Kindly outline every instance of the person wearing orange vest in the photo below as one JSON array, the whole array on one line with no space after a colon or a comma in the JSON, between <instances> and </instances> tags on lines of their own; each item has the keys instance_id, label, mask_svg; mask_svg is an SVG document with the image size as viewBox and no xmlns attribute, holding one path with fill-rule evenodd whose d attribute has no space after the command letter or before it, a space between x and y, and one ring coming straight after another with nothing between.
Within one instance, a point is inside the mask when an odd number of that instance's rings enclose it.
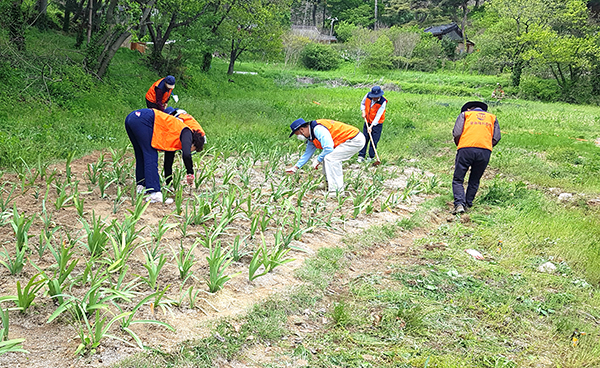
<instances>
[{"instance_id":1,"label":"person wearing orange vest","mask_svg":"<svg viewBox=\"0 0 600 368\"><path fill-rule=\"evenodd\" d=\"M184 124L194 132L195 131L199 132L202 136L204 140L203 145L206 144L206 137L205 133L203 129L194 117L182 109L176 109L172 107L168 107L163 111L183 121ZM174 160L175 155L175 151L165 151L164 162L164 169L165 181L168 186L172 180L172 167Z\"/></svg>"},{"instance_id":2,"label":"person wearing orange vest","mask_svg":"<svg viewBox=\"0 0 600 368\"><path fill-rule=\"evenodd\" d=\"M461 109L461 113L456 120L453 131L454 142L457 146L457 152L455 162L455 168L452 185L454 200L454 207L453 214L464 213L466 209L472 207L474 199L479 187L480 180L490 160L492 149L501 139L500 128L496 116L487 112L488 107L484 102L472 101L465 104ZM464 188L464 179L469 168L471 169L466 194Z\"/></svg>"},{"instance_id":3,"label":"person wearing orange vest","mask_svg":"<svg viewBox=\"0 0 600 368\"><path fill-rule=\"evenodd\" d=\"M167 102L171 96L173 90L175 86L175 77L170 75L157 81L150 87L145 96L147 108L153 108L161 111L165 110Z\"/></svg>"},{"instance_id":4,"label":"person wearing orange vest","mask_svg":"<svg viewBox=\"0 0 600 368\"><path fill-rule=\"evenodd\" d=\"M126 131L133 146L136 162L136 181L138 194L145 191L150 194L149 198L150 202L163 202L158 169L158 151L173 152L181 150L187 173L186 180L190 186L194 181L194 175L191 151L202 151L205 139L199 131L193 131L180 119L155 109L139 109L130 113L125 120ZM173 203L170 197L165 203Z\"/></svg>"},{"instance_id":5,"label":"person wearing orange vest","mask_svg":"<svg viewBox=\"0 0 600 368\"><path fill-rule=\"evenodd\" d=\"M334 193L343 192L344 188L344 183L342 166L342 162L349 159L363 147L365 142L365 138L358 128L338 121L326 119L320 119L307 122L301 118L291 123L290 127L292 131L289 137L295 135L298 139L307 143L305 151L301 158L293 167L286 169L286 173L290 174L294 173L300 168L307 163L317 149L322 149L321 154L314 158L311 165L314 169L318 169L321 163L323 164L322 168L327 180L329 193Z\"/></svg>"},{"instance_id":6,"label":"person wearing orange vest","mask_svg":"<svg viewBox=\"0 0 600 368\"><path fill-rule=\"evenodd\" d=\"M368 139L358 155L357 162L364 162L367 150L370 142L369 157L372 160L375 156L375 150L380 139L382 130L382 125L385 119L385 113L387 105L387 101L383 96L384 92L380 86L374 86L369 93L365 95L361 103L362 116L365 122L363 129L363 133L367 138L371 132L372 142Z\"/></svg>"}]
</instances>

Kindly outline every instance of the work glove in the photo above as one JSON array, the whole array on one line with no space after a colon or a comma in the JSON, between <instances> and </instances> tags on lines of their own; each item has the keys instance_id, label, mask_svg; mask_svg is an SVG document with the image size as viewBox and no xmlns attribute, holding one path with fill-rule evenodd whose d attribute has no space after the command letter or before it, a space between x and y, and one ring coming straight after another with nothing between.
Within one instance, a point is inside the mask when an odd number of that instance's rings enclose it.
<instances>
[{"instance_id":1,"label":"work glove","mask_svg":"<svg viewBox=\"0 0 600 368\"><path fill-rule=\"evenodd\" d=\"M194 184L194 180L195 178L193 174L187 174L186 176L186 180L187 184L191 186L192 185Z\"/></svg>"},{"instance_id":2,"label":"work glove","mask_svg":"<svg viewBox=\"0 0 600 368\"><path fill-rule=\"evenodd\" d=\"M297 166L292 166L294 167L291 167L285 170L286 173L288 174L292 174L297 172L298 168Z\"/></svg>"},{"instance_id":3,"label":"work glove","mask_svg":"<svg viewBox=\"0 0 600 368\"><path fill-rule=\"evenodd\" d=\"M372 133L372 125L367 125L367 129L368 133Z\"/></svg>"},{"instance_id":4,"label":"work glove","mask_svg":"<svg viewBox=\"0 0 600 368\"><path fill-rule=\"evenodd\" d=\"M319 163L318 158L317 158L313 159L313 160L311 165L313 169L317 170L319 166L320 162Z\"/></svg>"},{"instance_id":5,"label":"work glove","mask_svg":"<svg viewBox=\"0 0 600 368\"><path fill-rule=\"evenodd\" d=\"M207 142L207 140L206 135L203 136L204 140L204 144L208 143Z\"/></svg>"}]
</instances>

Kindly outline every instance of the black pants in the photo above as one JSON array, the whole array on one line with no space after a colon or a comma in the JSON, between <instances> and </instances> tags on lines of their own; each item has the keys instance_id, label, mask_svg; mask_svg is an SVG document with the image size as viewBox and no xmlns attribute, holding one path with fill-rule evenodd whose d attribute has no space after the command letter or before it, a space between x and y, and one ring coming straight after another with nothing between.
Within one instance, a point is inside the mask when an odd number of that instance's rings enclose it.
<instances>
[{"instance_id":1,"label":"black pants","mask_svg":"<svg viewBox=\"0 0 600 368\"><path fill-rule=\"evenodd\" d=\"M146 101L147 108L151 108L156 109L162 111L164 110L157 104L157 103L149 101L147 98Z\"/></svg>"},{"instance_id":2,"label":"black pants","mask_svg":"<svg viewBox=\"0 0 600 368\"><path fill-rule=\"evenodd\" d=\"M467 147L458 150L455 161L455 168L452 186L455 205L472 206L474 199L479 187L480 180L490 160L491 151L483 148ZM465 175L471 167L466 194L463 186Z\"/></svg>"},{"instance_id":3,"label":"black pants","mask_svg":"<svg viewBox=\"0 0 600 368\"><path fill-rule=\"evenodd\" d=\"M373 141L369 148L369 158L375 158L375 153L374 149L376 149L381 136L382 128L382 124L378 124L372 127L371 136L372 134ZM366 122L363 127L363 133L366 139L366 142L363 148L359 152L358 156L364 158L366 154L367 148L371 142L369 136Z\"/></svg>"}]
</instances>

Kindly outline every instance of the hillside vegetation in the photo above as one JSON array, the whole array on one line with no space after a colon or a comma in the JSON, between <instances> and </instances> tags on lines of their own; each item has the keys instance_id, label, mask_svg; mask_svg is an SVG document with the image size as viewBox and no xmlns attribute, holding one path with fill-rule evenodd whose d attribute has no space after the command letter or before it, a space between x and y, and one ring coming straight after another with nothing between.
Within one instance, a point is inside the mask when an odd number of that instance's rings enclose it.
<instances>
[{"instance_id":1,"label":"hillside vegetation","mask_svg":"<svg viewBox=\"0 0 600 368\"><path fill-rule=\"evenodd\" d=\"M506 83L511 76L482 76L455 72L365 71L347 63L335 71L319 72L279 64L252 62L241 63L237 69L259 73L227 75L228 63L215 58L209 71L202 72L202 54L191 58L174 92L181 98L176 106L184 108L198 120L207 133L209 154L194 161L197 168L220 163L219 157L238 159L254 156L277 181L284 174L278 169L292 162L302 150L296 140L288 139L289 123L297 118L331 118L361 127L359 101L373 84L383 85L389 102L380 148L384 169L435 173L432 179L416 175L407 188L415 193L428 192L432 197L406 219L345 236L342 243L321 248L295 275L303 284L257 305L244 316L216 321L209 337L185 342L178 350L145 352L117 365L121 367L157 367L216 366L233 361L269 367L298 366L323 367L592 367L600 365L600 302L597 291L600 280L599 153L597 145L600 109L595 106L530 101L514 98L488 101L496 83ZM144 93L160 76L150 71L139 52L120 48L102 80L82 70L78 63L83 56L69 47L72 39L56 33L30 30L28 56L13 55L0 64L0 80L5 87L0 92L0 168L18 179L1 187L4 207L11 212L9 185L26 185L26 177L48 162L58 163L109 148L124 149L129 143L124 128L124 117L133 110L144 107ZM492 157L473 211L462 219L448 216L454 149L450 131L463 103L474 98L490 102L490 111L498 116L503 136ZM360 190L355 188L346 203L348 212L336 215L335 231L344 228ZM538 267L550 260L558 267L553 273L538 272ZM463 250L472 248L482 252L486 260L476 261ZM8 216L2 216L3 231L13 236ZM21 199L32 200L32 191L17 190ZM113 185L129 194L132 182ZM569 200L558 200L560 193L574 194ZM377 254L380 265L364 261ZM266 361L252 361L266 350ZM374 171L369 180L385 174ZM11 282L26 279L11 275ZM360 212L360 218L369 219L368 213ZM103 201L112 201L112 193Z\"/></svg>"}]
</instances>

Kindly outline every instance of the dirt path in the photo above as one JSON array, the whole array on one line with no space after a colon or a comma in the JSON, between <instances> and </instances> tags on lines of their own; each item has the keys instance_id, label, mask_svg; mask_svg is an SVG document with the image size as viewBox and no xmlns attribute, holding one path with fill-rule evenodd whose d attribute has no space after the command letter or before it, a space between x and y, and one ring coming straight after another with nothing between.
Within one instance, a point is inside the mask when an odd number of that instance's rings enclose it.
<instances>
[{"instance_id":1,"label":"dirt path","mask_svg":"<svg viewBox=\"0 0 600 368\"><path fill-rule=\"evenodd\" d=\"M248 282L249 255L230 265L227 274L241 273L225 285L224 289L214 294L208 294L203 278L209 271L205 258L209 251L200 245L194 252L197 261L193 269L197 279L180 290L181 282L171 251L181 245L188 249L194 242L195 236L181 237L175 228L169 231L160 243L168 259L158 279L160 286L171 285L167 293L168 299L179 300L189 285L201 290L197 303L197 308L191 309L186 298L179 307L174 306L164 312L145 304L136 315L136 319L155 319L169 324L175 328L175 333L161 326L143 324L132 327L146 345L168 352L184 340L206 336L214 319L242 314L252 306L272 294L281 292L300 282L293 273L321 247L330 247L341 243L345 235L360 232L371 226L395 222L409 215L425 197L414 195L410 204L398 204L393 211L374 212L369 215L360 214L356 220L348 216L332 230L318 228L290 244L305 251L292 250L289 254L295 260L252 282ZM139 348L132 346L133 340L113 326L110 332L129 343L105 338L92 356L79 357L74 354L80 341L67 313L48 324L48 317L56 310L56 306L46 292L39 291L33 305L26 313L11 310L9 339L26 338L23 348L30 354L10 353L0 356L0 367L85 367L108 366L137 352ZM90 218L92 212L106 219L121 221L127 213L124 209L132 208L130 201L126 201L117 213L113 214L117 186L109 187L105 198L100 198L99 189L87 184L85 180L89 165L98 162L100 152L74 161L71 167L73 176L79 180L80 197L85 199L86 219ZM423 235L416 233L388 246L374 247L370 255L354 258L347 277L352 278L352 270L372 269L376 272L384 272L388 259L396 253L406 252L413 238ZM82 225L75 207L53 208L59 193L50 186L45 206L52 215L52 222L61 228L57 233L68 234L79 239L78 244L85 241ZM17 189L13 196L19 213L29 216L41 214L46 183L38 178L33 185L26 190ZM173 207L160 204L149 207L137 226L146 226L139 234L140 242L149 241L152 231L163 217L170 216L169 222L177 223L180 219L172 214ZM23 273L12 276L5 267L0 268L0 296L17 294L16 283L24 284L38 272L31 264L26 264ZM231 244L235 236L248 233L249 221L240 217L233 222L230 230L220 238L224 244ZM128 281L134 279L133 275L148 275L143 266L143 247L139 247L129 261ZM38 268L51 272L56 262L47 250L41 259L34 250L28 257ZM406 170L385 182L389 191L401 190L415 170ZM0 243L14 256L14 234L10 225L6 224L0 228ZM30 248L35 249L39 245L38 237L44 225L38 217L30 229ZM87 256L82 246L78 246L76 257L80 259L72 275L83 274ZM323 199L323 191L317 190L306 195L306 202ZM22 178L6 174L2 178L3 184L23 182ZM49 168L57 170L57 180L65 180L64 164ZM85 291L85 286L74 284L69 294L80 295ZM141 297L149 294L148 288L141 284L135 288ZM337 204L335 198L328 198L325 210L335 208ZM273 244L274 227L270 227L266 237L268 244ZM340 212L351 213L352 204L348 200ZM189 233L203 232L201 226L191 227ZM257 237L248 242L249 251L258 241ZM9 186L5 186L1 193L6 198ZM352 165L349 170L362 170L358 165ZM2 308L12 307L12 303L4 302ZM124 304L125 311L135 303ZM54 247L61 241L55 238Z\"/></svg>"}]
</instances>

